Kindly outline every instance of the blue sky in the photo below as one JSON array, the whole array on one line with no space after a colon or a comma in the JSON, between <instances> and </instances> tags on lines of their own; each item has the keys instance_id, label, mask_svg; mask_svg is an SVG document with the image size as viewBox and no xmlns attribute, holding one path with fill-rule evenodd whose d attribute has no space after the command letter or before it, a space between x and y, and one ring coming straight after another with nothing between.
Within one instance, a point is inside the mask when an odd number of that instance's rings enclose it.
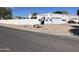
<instances>
[{"instance_id":1,"label":"blue sky","mask_svg":"<svg viewBox=\"0 0 79 59\"><path fill-rule=\"evenodd\" d=\"M35 12L36 13L47 13L56 11L60 11L64 10L67 11L72 15L76 15L76 11L79 9L79 7L14 7L13 9L12 7L13 15L14 16L27 16L27 15Z\"/></svg>"}]
</instances>

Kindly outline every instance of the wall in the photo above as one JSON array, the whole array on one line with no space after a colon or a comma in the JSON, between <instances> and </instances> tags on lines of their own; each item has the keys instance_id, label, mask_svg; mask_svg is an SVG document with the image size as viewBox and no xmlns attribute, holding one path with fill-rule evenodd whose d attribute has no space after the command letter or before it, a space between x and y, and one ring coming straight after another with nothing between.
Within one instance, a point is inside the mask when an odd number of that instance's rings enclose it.
<instances>
[{"instance_id":1,"label":"wall","mask_svg":"<svg viewBox=\"0 0 79 59\"><path fill-rule=\"evenodd\" d=\"M17 19L19 20L11 19L13 20L0 20L0 23L7 24L20 25L29 25L40 24L42 22L38 21L38 19L19 19L21 20ZM51 22L49 18L47 22L45 19L45 24L63 24L67 22L63 22L62 19L52 19L52 20Z\"/></svg>"},{"instance_id":2,"label":"wall","mask_svg":"<svg viewBox=\"0 0 79 59\"><path fill-rule=\"evenodd\" d=\"M20 25L28 25L39 24L40 22L38 20L34 19L19 19L21 20L17 19L19 20L13 19L9 20L11 19L7 20L0 20L0 23L7 24Z\"/></svg>"}]
</instances>

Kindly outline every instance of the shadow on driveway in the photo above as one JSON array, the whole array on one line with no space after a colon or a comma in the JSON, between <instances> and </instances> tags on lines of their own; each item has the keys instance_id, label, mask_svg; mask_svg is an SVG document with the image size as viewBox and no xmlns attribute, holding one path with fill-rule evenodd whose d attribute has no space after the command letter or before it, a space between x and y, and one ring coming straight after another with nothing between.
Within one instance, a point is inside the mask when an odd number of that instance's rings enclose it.
<instances>
[{"instance_id":1,"label":"shadow on driveway","mask_svg":"<svg viewBox=\"0 0 79 59\"><path fill-rule=\"evenodd\" d=\"M79 36L79 26L71 26L73 29L68 30L74 35Z\"/></svg>"}]
</instances>

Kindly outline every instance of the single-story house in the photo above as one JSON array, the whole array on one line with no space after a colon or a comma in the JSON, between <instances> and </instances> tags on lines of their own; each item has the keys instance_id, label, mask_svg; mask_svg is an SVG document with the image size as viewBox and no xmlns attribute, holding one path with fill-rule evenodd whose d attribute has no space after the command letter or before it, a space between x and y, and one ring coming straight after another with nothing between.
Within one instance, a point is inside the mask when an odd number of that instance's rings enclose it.
<instances>
[{"instance_id":1,"label":"single-story house","mask_svg":"<svg viewBox=\"0 0 79 59\"><path fill-rule=\"evenodd\" d=\"M62 14L50 13L46 13L42 14L37 14L36 18L37 16L36 20L38 23L39 24L65 24L70 20L72 20L78 22L79 20L79 16L73 16L66 14ZM30 18L33 16L30 14L29 17ZM34 21L35 21L35 20L34 19Z\"/></svg>"},{"instance_id":2,"label":"single-story house","mask_svg":"<svg viewBox=\"0 0 79 59\"><path fill-rule=\"evenodd\" d=\"M46 13L44 14L37 14L37 16L35 17L37 17L36 21L37 21L41 24L63 24L68 23L66 22L70 20L69 16L71 15L64 14L60 14L50 13ZM33 17L31 16L33 15L29 15L29 18Z\"/></svg>"}]
</instances>

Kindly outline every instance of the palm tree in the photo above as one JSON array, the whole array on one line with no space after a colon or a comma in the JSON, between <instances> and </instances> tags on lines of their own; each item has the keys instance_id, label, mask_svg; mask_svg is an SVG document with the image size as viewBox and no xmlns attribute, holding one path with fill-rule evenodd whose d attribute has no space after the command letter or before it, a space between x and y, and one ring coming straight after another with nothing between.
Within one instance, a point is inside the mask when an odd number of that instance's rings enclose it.
<instances>
[{"instance_id":1,"label":"palm tree","mask_svg":"<svg viewBox=\"0 0 79 59\"><path fill-rule=\"evenodd\" d=\"M12 12L11 8L5 7L0 7L0 19L5 19L12 18Z\"/></svg>"}]
</instances>

